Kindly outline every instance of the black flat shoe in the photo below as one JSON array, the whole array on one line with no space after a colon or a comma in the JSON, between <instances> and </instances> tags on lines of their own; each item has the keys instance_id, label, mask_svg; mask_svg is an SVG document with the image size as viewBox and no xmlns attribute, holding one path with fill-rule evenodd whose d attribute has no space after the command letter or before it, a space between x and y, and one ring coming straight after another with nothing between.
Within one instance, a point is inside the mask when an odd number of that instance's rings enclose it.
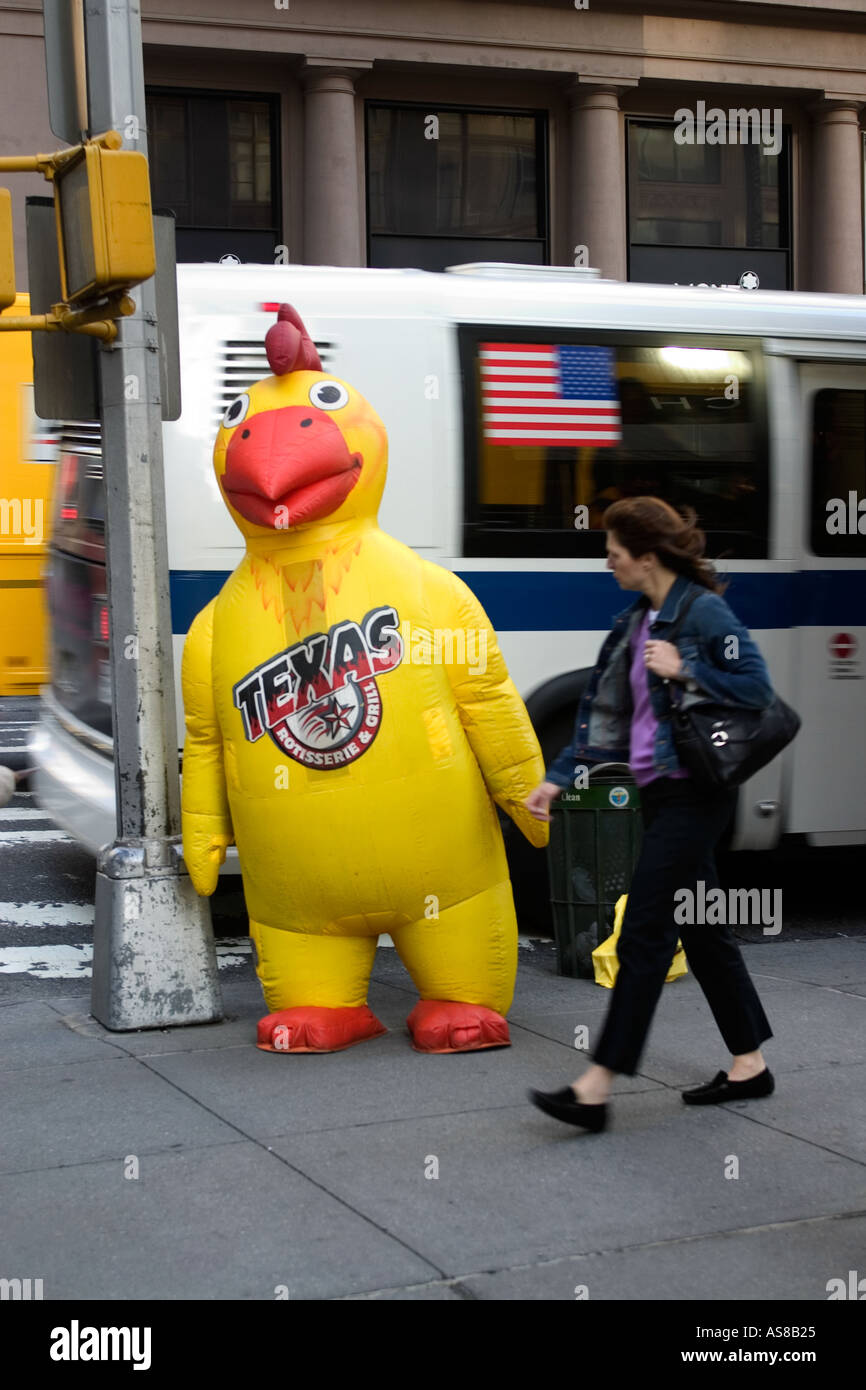
<instances>
[{"instance_id":1,"label":"black flat shoe","mask_svg":"<svg viewBox=\"0 0 866 1390\"><path fill-rule=\"evenodd\" d=\"M685 1103L692 1105L707 1105L768 1096L774 1092L774 1079L768 1068L755 1077L742 1081L730 1081L724 1071L720 1071L711 1082L683 1092L682 1097Z\"/></svg>"},{"instance_id":2,"label":"black flat shoe","mask_svg":"<svg viewBox=\"0 0 866 1390\"><path fill-rule=\"evenodd\" d=\"M545 1113L566 1123L600 1133L606 1126L608 1107L606 1103L586 1104L578 1101L571 1087L567 1087L560 1091L548 1093L530 1089L528 1093L529 1098L534 1105Z\"/></svg>"}]
</instances>

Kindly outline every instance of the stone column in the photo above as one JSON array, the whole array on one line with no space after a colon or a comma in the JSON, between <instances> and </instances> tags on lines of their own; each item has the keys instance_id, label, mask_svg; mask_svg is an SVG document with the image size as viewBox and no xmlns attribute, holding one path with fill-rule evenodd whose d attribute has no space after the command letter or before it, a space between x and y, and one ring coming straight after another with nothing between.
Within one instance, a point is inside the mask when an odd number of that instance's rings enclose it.
<instances>
[{"instance_id":1,"label":"stone column","mask_svg":"<svg viewBox=\"0 0 866 1390\"><path fill-rule=\"evenodd\" d=\"M304 262L308 264L359 266L365 263L361 236L360 189L355 105L355 83L357 76L372 64L344 64L329 60L308 59L302 71L305 85L305 147L303 192L304 206Z\"/></svg>"},{"instance_id":2,"label":"stone column","mask_svg":"<svg viewBox=\"0 0 866 1390\"><path fill-rule=\"evenodd\" d=\"M813 145L811 201L813 210L811 291L863 294L864 288L863 229L863 152L859 123L860 101L829 99L813 107Z\"/></svg>"},{"instance_id":3,"label":"stone column","mask_svg":"<svg viewBox=\"0 0 866 1390\"><path fill-rule=\"evenodd\" d=\"M580 80L570 88L571 110L571 165L570 234L572 246L585 245L588 249L588 264L598 268L605 277L625 281L627 271L626 169L624 127L619 106L619 95L627 87L610 84L587 84Z\"/></svg>"}]
</instances>

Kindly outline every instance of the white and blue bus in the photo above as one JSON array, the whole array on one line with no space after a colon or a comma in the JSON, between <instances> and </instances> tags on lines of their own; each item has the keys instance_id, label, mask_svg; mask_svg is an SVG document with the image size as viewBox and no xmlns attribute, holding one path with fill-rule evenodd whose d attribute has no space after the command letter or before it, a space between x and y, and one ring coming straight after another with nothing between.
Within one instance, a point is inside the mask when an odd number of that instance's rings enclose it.
<instances>
[{"instance_id":1,"label":"white and blue bus","mask_svg":"<svg viewBox=\"0 0 866 1390\"><path fill-rule=\"evenodd\" d=\"M592 270L474 264L439 274L408 270L183 265L178 272L183 414L163 429L175 672L188 626L241 558L243 543L219 495L210 462L215 434L225 408L248 383L268 373L263 340L281 301L299 309L327 370L355 385L379 412L389 432L389 470L380 525L424 556L457 572L476 594L490 617L548 759L568 740L579 695L615 612L629 601L606 569L601 516L610 500L647 493L694 507L728 586L726 598L764 651L776 689L802 716L802 730L793 744L740 790L731 849L768 849L784 835L801 835L813 846L866 843L866 301L858 297L648 285L603 281ZM101 457L98 425L63 428L50 557L51 683L43 691L40 723L32 746L37 799L57 822L94 851L115 834ZM556 380L566 413L555 426L520 396L534 373ZM603 375L586 418L568 429L576 387L563 380L576 366Z\"/></svg>"}]
</instances>

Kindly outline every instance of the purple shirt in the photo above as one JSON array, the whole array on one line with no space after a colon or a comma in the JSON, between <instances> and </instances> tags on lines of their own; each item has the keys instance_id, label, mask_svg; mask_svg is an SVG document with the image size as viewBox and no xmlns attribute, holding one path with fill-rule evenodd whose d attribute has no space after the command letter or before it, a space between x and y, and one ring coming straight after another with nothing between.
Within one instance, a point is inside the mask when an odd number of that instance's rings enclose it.
<instances>
[{"instance_id":1,"label":"purple shirt","mask_svg":"<svg viewBox=\"0 0 866 1390\"><path fill-rule=\"evenodd\" d=\"M633 703L633 712L630 731L630 751L629 764L636 783L640 787L663 776L674 778L688 777L688 771L682 768L666 774L656 770L653 765L653 750L658 723L651 706L644 652L645 644L650 638L649 630L650 624L658 615L658 611L648 609L641 623L632 635L631 642L632 660L630 670L630 681Z\"/></svg>"}]
</instances>

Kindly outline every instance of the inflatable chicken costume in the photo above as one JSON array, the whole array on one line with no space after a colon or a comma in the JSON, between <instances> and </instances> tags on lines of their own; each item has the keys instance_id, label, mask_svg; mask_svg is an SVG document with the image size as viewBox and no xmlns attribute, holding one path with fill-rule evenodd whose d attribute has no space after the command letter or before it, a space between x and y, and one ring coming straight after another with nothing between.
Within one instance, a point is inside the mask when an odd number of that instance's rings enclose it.
<instances>
[{"instance_id":1,"label":"inflatable chicken costume","mask_svg":"<svg viewBox=\"0 0 866 1390\"><path fill-rule=\"evenodd\" d=\"M387 436L380 418L352 387L322 371L318 355L296 311L284 304L265 341L272 376L255 383L229 406L214 448L215 471L227 506L246 539L246 556L189 630L182 662L187 734L183 762L184 859L198 893L212 894L228 844L237 843L261 984L270 1013L258 1023L258 1047L272 1051L329 1053L386 1032L365 1003L379 933L389 933L421 996L407 1023L417 1051L452 1052L507 1045L518 941L512 894L494 800L537 847L547 842L547 825L533 819L522 803L543 776L541 753L526 711L506 669L485 613L463 582L379 530L376 518L386 476Z\"/></svg>"}]
</instances>

